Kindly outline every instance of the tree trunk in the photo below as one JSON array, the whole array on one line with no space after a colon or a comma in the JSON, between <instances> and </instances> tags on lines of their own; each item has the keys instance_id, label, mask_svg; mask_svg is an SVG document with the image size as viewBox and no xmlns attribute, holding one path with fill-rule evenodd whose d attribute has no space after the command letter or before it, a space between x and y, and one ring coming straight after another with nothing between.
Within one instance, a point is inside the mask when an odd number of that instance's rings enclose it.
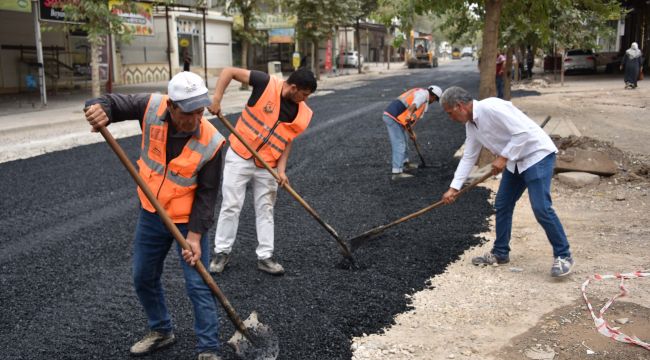
<instances>
[{"instance_id":1,"label":"tree trunk","mask_svg":"<svg viewBox=\"0 0 650 360\"><path fill-rule=\"evenodd\" d=\"M479 99L483 99L492 96L496 94L495 74L498 38L498 32L502 2L501 0L485 0L486 11L482 42L482 51L480 59L480 76Z\"/></svg>"},{"instance_id":2,"label":"tree trunk","mask_svg":"<svg viewBox=\"0 0 650 360\"><path fill-rule=\"evenodd\" d=\"M320 42L316 39L312 39L311 50L311 66L312 70L314 73L317 80L320 80L320 69L318 55L318 42Z\"/></svg>"},{"instance_id":3,"label":"tree trunk","mask_svg":"<svg viewBox=\"0 0 650 360\"><path fill-rule=\"evenodd\" d=\"M562 54L562 57L560 57L560 86L564 86L564 47L560 47L560 54Z\"/></svg>"},{"instance_id":4,"label":"tree trunk","mask_svg":"<svg viewBox=\"0 0 650 360\"><path fill-rule=\"evenodd\" d=\"M249 43L246 39L242 39L242 44L241 65L243 69L248 69L248 61L247 63L248 57ZM240 89L243 90L248 90L249 86L246 84L242 83Z\"/></svg>"},{"instance_id":5,"label":"tree trunk","mask_svg":"<svg viewBox=\"0 0 650 360\"><path fill-rule=\"evenodd\" d=\"M91 49L90 51L91 55L91 81L92 97L95 98L101 96L100 84L99 71L99 58L100 44L97 43L97 41L90 41Z\"/></svg>"},{"instance_id":6,"label":"tree trunk","mask_svg":"<svg viewBox=\"0 0 650 360\"><path fill-rule=\"evenodd\" d=\"M505 76L504 81L504 100L511 100L511 84L513 64L513 47L508 47L506 54L506 59L504 75ZM515 73L517 70L515 67Z\"/></svg>"},{"instance_id":7,"label":"tree trunk","mask_svg":"<svg viewBox=\"0 0 650 360\"><path fill-rule=\"evenodd\" d=\"M392 60L393 56L393 45L388 45L388 59L386 65L386 69L390 70L390 61Z\"/></svg>"},{"instance_id":8,"label":"tree trunk","mask_svg":"<svg viewBox=\"0 0 650 360\"><path fill-rule=\"evenodd\" d=\"M361 74L362 73L361 54L360 33L360 29L359 27L360 23L360 19L358 18L356 19L355 40L356 44L356 48L358 55L358 65L357 63L358 73Z\"/></svg>"}]
</instances>

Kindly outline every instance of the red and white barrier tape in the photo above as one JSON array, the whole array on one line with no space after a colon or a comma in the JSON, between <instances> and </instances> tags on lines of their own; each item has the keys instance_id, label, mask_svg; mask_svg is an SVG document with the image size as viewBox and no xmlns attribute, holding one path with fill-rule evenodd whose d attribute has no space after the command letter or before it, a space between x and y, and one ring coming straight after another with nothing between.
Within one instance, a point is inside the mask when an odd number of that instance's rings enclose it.
<instances>
[{"instance_id":1,"label":"red and white barrier tape","mask_svg":"<svg viewBox=\"0 0 650 360\"><path fill-rule=\"evenodd\" d=\"M603 275L595 274L587 279L581 286L582 293L588 308L594 321L596 328L600 334L621 342L634 344L650 350L650 344L639 339L636 336L632 337L628 336L614 328L610 327L608 323L604 320L603 316L605 312L613 303L617 298L626 296L628 292L624 284L624 280L642 277L650 277L650 273L638 271L637 272L631 273L608 275ZM602 308L597 317L586 295L586 289L591 280L599 281L605 279L620 279L620 283L619 287L621 292L609 300Z\"/></svg>"}]
</instances>

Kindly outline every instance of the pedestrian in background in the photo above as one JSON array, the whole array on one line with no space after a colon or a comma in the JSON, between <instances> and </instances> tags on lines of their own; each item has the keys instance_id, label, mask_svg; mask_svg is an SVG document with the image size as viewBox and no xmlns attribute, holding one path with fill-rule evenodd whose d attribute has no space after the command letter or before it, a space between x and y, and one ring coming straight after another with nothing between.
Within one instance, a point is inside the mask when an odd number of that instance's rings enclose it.
<instances>
[{"instance_id":1,"label":"pedestrian in background","mask_svg":"<svg viewBox=\"0 0 650 360\"><path fill-rule=\"evenodd\" d=\"M183 52L183 71L190 71L190 67L192 60L191 56L190 56L188 47L184 47Z\"/></svg>"},{"instance_id":2,"label":"pedestrian in background","mask_svg":"<svg viewBox=\"0 0 650 360\"><path fill-rule=\"evenodd\" d=\"M533 74L534 60L534 53L531 46L528 46L528 50L526 56L526 64L527 76L529 79L532 78Z\"/></svg>"},{"instance_id":3,"label":"pedestrian in background","mask_svg":"<svg viewBox=\"0 0 650 360\"><path fill-rule=\"evenodd\" d=\"M208 90L199 76L190 72L181 72L173 77L168 84L168 95L152 94L137 94L133 95L109 94L86 102L86 118L96 131L110 123L136 119L140 121L142 137L140 158L137 162L140 174L185 238L192 250L184 250L177 244L177 252L185 260L181 262L187 292L194 309L194 328L197 339L196 349L199 360L218 360L216 353L219 348L217 304L210 290L193 266L200 260L207 267L209 260L209 242L206 233L213 223L214 210L221 173L222 156L220 151L226 139L203 116L204 108L210 105ZM147 315L150 332L130 348L131 355L140 356L171 345L176 341L171 318L166 305L161 279L165 259L174 241L173 236L140 188L138 189L141 207L137 223L133 251L133 276L136 293Z\"/></svg>"},{"instance_id":4,"label":"pedestrian in background","mask_svg":"<svg viewBox=\"0 0 650 360\"><path fill-rule=\"evenodd\" d=\"M501 50L498 50L496 61L496 75L495 79L497 94L497 98L504 99L504 79L505 67L506 57L502 54Z\"/></svg>"},{"instance_id":5,"label":"pedestrian in background","mask_svg":"<svg viewBox=\"0 0 650 360\"><path fill-rule=\"evenodd\" d=\"M532 120L510 102L495 98L489 98L479 101L474 100L467 91L459 87L451 87L443 93L440 101L442 106L451 119L465 125L466 135L464 154L457 168L452 182L448 191L444 193L442 200L448 204L453 202L476 162L483 146L497 156L492 165L492 174L504 173L495 199L496 217L496 240L491 251L472 259L472 263L476 265L508 264L509 258L513 211L517 202L527 188L532 209L537 220L543 228L552 247L554 260L551 269L551 276L558 277L567 275L571 272L574 262L570 253L569 244L561 223L552 207L550 189L557 149L548 135Z\"/></svg>"},{"instance_id":6,"label":"pedestrian in background","mask_svg":"<svg viewBox=\"0 0 650 360\"><path fill-rule=\"evenodd\" d=\"M391 179L396 180L413 177L413 175L404 172L404 170L413 170L417 168L417 164L411 163L408 158L407 131L415 125L428 109L428 105L438 100L442 93L441 88L432 84L427 89L419 88L410 89L391 102L385 110L383 114L383 120L387 128L391 145L392 157L391 165L392 163Z\"/></svg>"},{"instance_id":7,"label":"pedestrian in background","mask_svg":"<svg viewBox=\"0 0 650 360\"><path fill-rule=\"evenodd\" d=\"M640 76L640 72L642 71L642 54L638 47L638 43L633 42L630 47L625 53L622 59L620 67L621 70L625 69L624 75L625 89L635 89L637 86L637 82Z\"/></svg>"},{"instance_id":8,"label":"pedestrian in background","mask_svg":"<svg viewBox=\"0 0 650 360\"><path fill-rule=\"evenodd\" d=\"M317 83L314 75L311 71L301 68L292 73L286 81L259 71L236 68L226 68L221 73L217 82L212 105L209 110L212 114L219 115L221 108L221 101L226 88L233 79L243 84L250 84L253 89L245 107L238 120L235 128L272 168L276 169L279 177L279 185L283 186L289 183L285 170L294 139L306 129L312 119L312 111L304 101L317 89ZM283 275L285 271L283 267L274 257L274 207L277 194L278 182L253 156L237 138L231 134L229 139L231 146L226 154L222 190L223 199L215 235L215 256L210 265L210 272L221 273L229 262L237 232L240 214L245 198L247 184L252 181L256 219L256 227L258 243L256 251L258 269L273 275Z\"/></svg>"}]
</instances>

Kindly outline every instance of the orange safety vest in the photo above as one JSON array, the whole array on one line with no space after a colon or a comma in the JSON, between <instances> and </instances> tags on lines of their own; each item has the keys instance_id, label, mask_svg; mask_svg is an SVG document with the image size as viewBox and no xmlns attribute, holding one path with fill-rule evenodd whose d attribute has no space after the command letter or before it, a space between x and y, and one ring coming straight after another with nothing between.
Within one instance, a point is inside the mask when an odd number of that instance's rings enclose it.
<instances>
[{"instance_id":1,"label":"orange safety vest","mask_svg":"<svg viewBox=\"0 0 650 360\"><path fill-rule=\"evenodd\" d=\"M392 115L385 112L384 113L403 126L406 127L407 121L409 114L408 107L413 103L414 97L416 92L420 90L427 90L419 88L415 88L407 91L400 95L398 99L407 109L396 117ZM420 119L426 107L427 102L418 107L414 113L415 117L413 125Z\"/></svg>"},{"instance_id":2,"label":"orange safety vest","mask_svg":"<svg viewBox=\"0 0 650 360\"><path fill-rule=\"evenodd\" d=\"M137 162L139 167L139 174L171 218L174 223L188 223L197 186L197 174L207 162L212 159L225 142L225 138L221 135L215 127L204 118L201 119L198 134L191 137L177 157L166 163L166 145L169 122L164 121L167 113L167 96L158 94L152 94L149 100L142 124L142 141L140 158ZM156 211L142 190L138 187L138 194L143 208L151 213Z\"/></svg>"},{"instance_id":3,"label":"orange safety vest","mask_svg":"<svg viewBox=\"0 0 650 360\"><path fill-rule=\"evenodd\" d=\"M235 129L244 139L271 167L276 168L278 160L284 151L286 146L290 142L306 129L310 122L313 112L303 101L299 103L297 116L291 123L279 121L281 94L283 81L271 75L270 79L263 93L254 106L246 105L237 122ZM240 141L231 133L229 141L234 152L244 159L249 159L253 156ZM255 159L256 166L263 167L259 162Z\"/></svg>"}]
</instances>

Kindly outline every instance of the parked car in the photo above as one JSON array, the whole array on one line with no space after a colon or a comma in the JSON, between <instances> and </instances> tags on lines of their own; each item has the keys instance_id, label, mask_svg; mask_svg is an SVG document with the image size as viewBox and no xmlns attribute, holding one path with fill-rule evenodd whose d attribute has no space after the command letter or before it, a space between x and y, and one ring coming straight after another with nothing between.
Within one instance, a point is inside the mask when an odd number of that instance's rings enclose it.
<instances>
[{"instance_id":1,"label":"parked car","mask_svg":"<svg viewBox=\"0 0 650 360\"><path fill-rule=\"evenodd\" d=\"M364 63L364 59L363 55L359 55L358 51L349 51L342 53L342 61L341 58L341 54L337 54L334 61L343 67L359 67L359 61L362 65Z\"/></svg>"},{"instance_id":2,"label":"parked car","mask_svg":"<svg viewBox=\"0 0 650 360\"><path fill-rule=\"evenodd\" d=\"M590 50L576 49L568 50L564 58L564 64L565 72L572 71L584 71L597 72L597 62L596 55Z\"/></svg>"},{"instance_id":3,"label":"parked car","mask_svg":"<svg viewBox=\"0 0 650 360\"><path fill-rule=\"evenodd\" d=\"M459 59L461 58L461 54L460 49L456 48L453 48L451 55L452 55L452 59Z\"/></svg>"},{"instance_id":4,"label":"parked car","mask_svg":"<svg viewBox=\"0 0 650 360\"><path fill-rule=\"evenodd\" d=\"M464 47L462 51L462 57L472 57L473 55L473 51L471 47Z\"/></svg>"}]
</instances>

